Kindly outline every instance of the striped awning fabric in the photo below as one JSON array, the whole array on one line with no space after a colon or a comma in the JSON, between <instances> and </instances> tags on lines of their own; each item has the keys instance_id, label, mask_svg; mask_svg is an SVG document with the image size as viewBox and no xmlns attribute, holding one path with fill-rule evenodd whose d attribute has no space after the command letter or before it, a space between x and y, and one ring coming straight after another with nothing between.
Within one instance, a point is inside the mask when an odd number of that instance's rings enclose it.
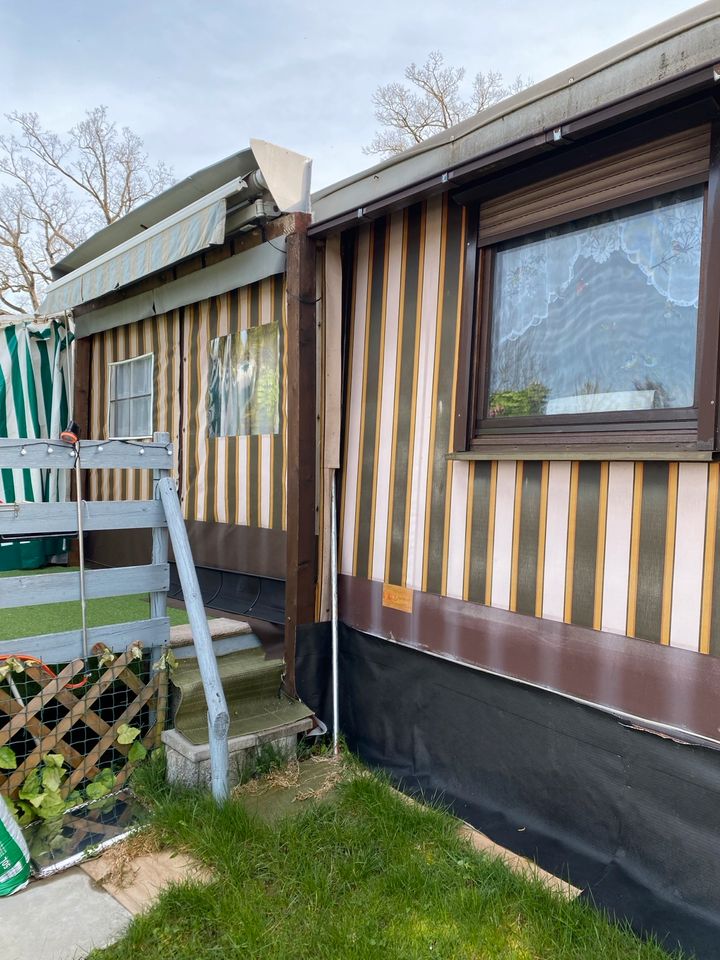
<instances>
[{"instance_id":1,"label":"striped awning fabric","mask_svg":"<svg viewBox=\"0 0 720 960\"><path fill-rule=\"evenodd\" d=\"M56 281L49 287L42 309L45 314L54 314L92 300L158 271L214 244L221 244L225 238L226 197L239 191L244 184L239 178L202 200L185 208L177 214L158 223L83 267Z\"/></svg>"},{"instance_id":2,"label":"striped awning fabric","mask_svg":"<svg viewBox=\"0 0 720 960\"><path fill-rule=\"evenodd\" d=\"M0 437L39 438L57 438L70 419L72 364L70 349L73 336L64 317L45 320L26 320L0 323ZM9 503L23 501L52 501L65 499L68 471L0 469L0 500Z\"/></svg>"}]
</instances>

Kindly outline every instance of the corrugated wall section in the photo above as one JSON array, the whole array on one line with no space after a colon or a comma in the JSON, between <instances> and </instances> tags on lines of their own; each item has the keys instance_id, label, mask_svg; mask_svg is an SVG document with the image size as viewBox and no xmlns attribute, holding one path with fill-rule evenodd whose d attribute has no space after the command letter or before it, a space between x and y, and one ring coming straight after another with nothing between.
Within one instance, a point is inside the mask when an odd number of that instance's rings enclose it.
<instances>
[{"instance_id":1,"label":"corrugated wall section","mask_svg":"<svg viewBox=\"0 0 720 960\"><path fill-rule=\"evenodd\" d=\"M340 532L340 572L694 650L720 654L720 567L717 554L719 464L682 463L447 461L453 415L465 230L464 210L444 198L435 198L358 230L352 295Z\"/></svg>"},{"instance_id":2,"label":"corrugated wall section","mask_svg":"<svg viewBox=\"0 0 720 960\"><path fill-rule=\"evenodd\" d=\"M129 359L150 352L154 353L154 430L170 432L176 447L174 467L177 472L180 459L181 498L186 519L286 530L286 497L285 474L286 438L285 277L276 276L158 317L111 330L93 337L91 407L92 436L107 437L108 363ZM209 438L207 426L207 399L210 339L257 325L278 321L281 332L281 431L276 435ZM90 477L89 496L93 499L147 498L151 496L151 478L146 471L98 471Z\"/></svg>"}]
</instances>

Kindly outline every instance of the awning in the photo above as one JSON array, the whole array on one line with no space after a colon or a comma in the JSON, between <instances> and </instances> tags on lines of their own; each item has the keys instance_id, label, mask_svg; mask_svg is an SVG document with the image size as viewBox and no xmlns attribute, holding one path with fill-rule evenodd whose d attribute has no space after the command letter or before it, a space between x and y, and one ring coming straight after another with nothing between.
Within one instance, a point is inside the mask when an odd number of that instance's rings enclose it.
<instances>
[{"instance_id":1,"label":"awning","mask_svg":"<svg viewBox=\"0 0 720 960\"><path fill-rule=\"evenodd\" d=\"M246 183L241 177L235 179L103 255L55 282L50 286L42 307L43 313L55 313L95 299L158 271L214 244L222 244L225 236L227 198L245 189Z\"/></svg>"}]
</instances>

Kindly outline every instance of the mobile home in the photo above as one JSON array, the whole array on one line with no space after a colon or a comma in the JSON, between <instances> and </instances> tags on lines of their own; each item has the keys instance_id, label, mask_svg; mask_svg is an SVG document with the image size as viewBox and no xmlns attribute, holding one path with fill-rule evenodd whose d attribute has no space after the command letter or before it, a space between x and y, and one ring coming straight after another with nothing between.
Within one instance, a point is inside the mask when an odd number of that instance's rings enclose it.
<instances>
[{"instance_id":1,"label":"mobile home","mask_svg":"<svg viewBox=\"0 0 720 960\"><path fill-rule=\"evenodd\" d=\"M720 6L709 2L545 81L402 154L314 195L312 236L325 245L325 285L340 294L324 302L326 326L342 324L344 348L341 452L330 442L324 465L338 468L342 729L361 754L427 794L438 794L495 838L590 889L598 902L660 932L669 930L703 955L715 956L720 920L717 813L720 782L720 601L718 363L720 309ZM300 642L304 698L322 703L326 641L319 626ZM326 315L331 302L341 302L337 318Z\"/></svg>"},{"instance_id":2,"label":"mobile home","mask_svg":"<svg viewBox=\"0 0 720 960\"><path fill-rule=\"evenodd\" d=\"M177 477L208 607L283 623L288 684L326 720L330 715L331 489L339 491L340 724L352 747L413 789L438 796L497 840L588 890L599 904L711 958L720 932L720 836L716 828L720 791L720 564L719 522L720 210L720 6L711 1L528 89L417 147L315 194L309 219L302 158L287 158L294 190L273 188L271 164L259 145L183 182L95 237L60 264L49 307L74 310L78 339L76 404L88 435L130 437L166 429L177 443ZM88 496L135 496L142 488L97 474Z\"/></svg>"}]
</instances>

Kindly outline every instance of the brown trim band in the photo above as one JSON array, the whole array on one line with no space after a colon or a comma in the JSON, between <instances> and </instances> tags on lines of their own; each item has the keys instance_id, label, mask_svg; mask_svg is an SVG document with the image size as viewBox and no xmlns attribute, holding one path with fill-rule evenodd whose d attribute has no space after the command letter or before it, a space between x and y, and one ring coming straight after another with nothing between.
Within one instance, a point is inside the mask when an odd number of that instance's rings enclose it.
<instances>
[{"instance_id":1,"label":"brown trim band","mask_svg":"<svg viewBox=\"0 0 720 960\"><path fill-rule=\"evenodd\" d=\"M383 583L343 575L339 581L339 609L342 622L359 630L446 659L541 688L659 728L720 744L720 659L693 652L567 624L517 614L451 598L415 591L412 597L412 614L383 605Z\"/></svg>"},{"instance_id":2,"label":"brown trim band","mask_svg":"<svg viewBox=\"0 0 720 960\"><path fill-rule=\"evenodd\" d=\"M286 568L285 562L287 537L284 531L240 525L185 520L195 565L284 580Z\"/></svg>"},{"instance_id":3,"label":"brown trim band","mask_svg":"<svg viewBox=\"0 0 720 960\"><path fill-rule=\"evenodd\" d=\"M196 566L217 569L280 580L285 579L286 536L285 531L228 524L186 520L186 525ZM123 531L101 531L88 534L86 538L86 554L88 561L101 566L125 566L150 562L152 544L150 530L127 530Z\"/></svg>"}]
</instances>

